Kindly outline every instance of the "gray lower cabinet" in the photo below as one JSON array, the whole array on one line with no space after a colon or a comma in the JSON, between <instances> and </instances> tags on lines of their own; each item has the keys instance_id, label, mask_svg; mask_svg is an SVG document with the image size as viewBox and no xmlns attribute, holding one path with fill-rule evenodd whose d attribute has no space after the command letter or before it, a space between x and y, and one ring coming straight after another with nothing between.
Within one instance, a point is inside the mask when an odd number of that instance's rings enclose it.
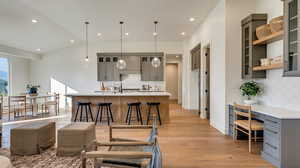
<instances>
[{"instance_id":1,"label":"gray lower cabinet","mask_svg":"<svg viewBox=\"0 0 300 168\"><path fill-rule=\"evenodd\" d=\"M154 58L153 56L143 56L141 59L141 80L144 81L163 81L164 79L164 63L163 58L162 56L158 57L161 61L161 65L160 66L156 68L152 66L152 63L151 63Z\"/></svg>"},{"instance_id":2,"label":"gray lower cabinet","mask_svg":"<svg viewBox=\"0 0 300 168\"><path fill-rule=\"evenodd\" d=\"M255 118L260 120L264 122L264 135L263 149L261 152L262 157L274 165L279 168L300 168L300 144L299 146L300 138L300 130L299 132L300 124L300 119L280 119L276 118L253 111ZM227 108L228 116L229 120L228 125L228 130L227 134L233 137L233 125L234 119L233 106L229 105Z\"/></svg>"}]
</instances>

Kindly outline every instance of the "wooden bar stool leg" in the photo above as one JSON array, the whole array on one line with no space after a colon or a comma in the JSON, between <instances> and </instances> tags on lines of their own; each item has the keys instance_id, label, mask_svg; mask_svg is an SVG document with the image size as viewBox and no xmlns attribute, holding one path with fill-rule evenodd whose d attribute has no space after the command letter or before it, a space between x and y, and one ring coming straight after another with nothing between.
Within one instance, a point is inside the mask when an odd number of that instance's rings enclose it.
<instances>
[{"instance_id":1,"label":"wooden bar stool leg","mask_svg":"<svg viewBox=\"0 0 300 168\"><path fill-rule=\"evenodd\" d=\"M157 112L158 114L158 118L161 126L162 124L160 114L159 105L156 105Z\"/></svg>"},{"instance_id":2,"label":"wooden bar stool leg","mask_svg":"<svg viewBox=\"0 0 300 168\"><path fill-rule=\"evenodd\" d=\"M98 119L100 110L100 106L98 106L97 114L95 120L95 126L97 123Z\"/></svg>"},{"instance_id":3,"label":"wooden bar stool leg","mask_svg":"<svg viewBox=\"0 0 300 168\"><path fill-rule=\"evenodd\" d=\"M147 126L148 124L150 119L151 109L151 105L148 105L148 109L147 122Z\"/></svg>"},{"instance_id":4,"label":"wooden bar stool leg","mask_svg":"<svg viewBox=\"0 0 300 168\"><path fill-rule=\"evenodd\" d=\"M92 112L91 107L89 104L88 106L91 117L91 120L94 121Z\"/></svg>"},{"instance_id":5,"label":"wooden bar stool leg","mask_svg":"<svg viewBox=\"0 0 300 168\"><path fill-rule=\"evenodd\" d=\"M77 106L77 111L75 115L74 121L75 123L78 115L79 107L81 106ZM42 106L42 116L43 114L43 110L44 110Z\"/></svg>"},{"instance_id":6,"label":"wooden bar stool leg","mask_svg":"<svg viewBox=\"0 0 300 168\"><path fill-rule=\"evenodd\" d=\"M109 110L112 122L114 122L114 121L111 109L111 105L109 105Z\"/></svg>"}]
</instances>

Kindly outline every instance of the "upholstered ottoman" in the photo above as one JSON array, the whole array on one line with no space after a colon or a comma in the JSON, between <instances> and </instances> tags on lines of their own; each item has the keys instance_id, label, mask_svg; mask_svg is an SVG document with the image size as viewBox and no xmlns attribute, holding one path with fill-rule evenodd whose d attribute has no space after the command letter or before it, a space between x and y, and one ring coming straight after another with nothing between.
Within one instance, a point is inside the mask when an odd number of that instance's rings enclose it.
<instances>
[{"instance_id":1,"label":"upholstered ottoman","mask_svg":"<svg viewBox=\"0 0 300 168\"><path fill-rule=\"evenodd\" d=\"M10 137L11 148L10 146L11 155L17 154L18 155L31 155L40 153L42 149L43 150L46 149L54 145L56 140L56 136L55 132L56 132L55 122L41 122L37 123L29 124L23 126L11 129L11 139Z\"/></svg>"},{"instance_id":2,"label":"upholstered ottoman","mask_svg":"<svg viewBox=\"0 0 300 168\"><path fill-rule=\"evenodd\" d=\"M0 167L3 168L13 168L13 167L9 159L10 158L8 158L4 156L0 156L0 164L1 166Z\"/></svg>"},{"instance_id":3,"label":"upholstered ottoman","mask_svg":"<svg viewBox=\"0 0 300 168\"><path fill-rule=\"evenodd\" d=\"M95 131L95 127L94 123L89 123L80 122L76 123L72 123L58 130L57 154L59 156L71 156L80 155L80 154L84 149L88 151L92 149L93 147L94 141L96 140Z\"/></svg>"}]
</instances>

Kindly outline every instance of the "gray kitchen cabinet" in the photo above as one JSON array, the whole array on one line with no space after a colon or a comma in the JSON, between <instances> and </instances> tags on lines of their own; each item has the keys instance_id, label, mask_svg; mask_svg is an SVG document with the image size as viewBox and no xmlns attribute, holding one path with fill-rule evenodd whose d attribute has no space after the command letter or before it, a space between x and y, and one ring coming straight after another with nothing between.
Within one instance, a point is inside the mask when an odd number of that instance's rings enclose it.
<instances>
[{"instance_id":1,"label":"gray kitchen cabinet","mask_svg":"<svg viewBox=\"0 0 300 168\"><path fill-rule=\"evenodd\" d=\"M245 79L266 78L266 71L253 71L253 67L258 66L260 66L260 60L267 57L267 46L265 45L253 45L253 41L258 40L257 36L256 35L256 28L262 25L267 24L267 14L251 14L251 15L242 20L242 78Z\"/></svg>"},{"instance_id":2,"label":"gray kitchen cabinet","mask_svg":"<svg viewBox=\"0 0 300 168\"><path fill-rule=\"evenodd\" d=\"M120 79L120 74L141 74L141 80L144 81L163 81L164 79L164 53L124 53L123 52L122 57L120 53L97 53L98 59L97 63L98 65L98 81L119 81ZM127 65L125 69L123 70L118 70L116 67L117 61L120 59L124 59ZM161 65L157 68L154 68L151 63L151 62L154 57L158 57L161 61Z\"/></svg>"},{"instance_id":3,"label":"gray kitchen cabinet","mask_svg":"<svg viewBox=\"0 0 300 168\"><path fill-rule=\"evenodd\" d=\"M161 56L157 57L161 60L161 65L158 67L157 68L153 67L151 63L154 58L154 56L143 56L141 59L141 80L144 81L163 81L164 79L164 65L163 56Z\"/></svg>"},{"instance_id":4,"label":"gray kitchen cabinet","mask_svg":"<svg viewBox=\"0 0 300 168\"><path fill-rule=\"evenodd\" d=\"M145 56L141 58L141 80L144 81L150 81L151 70L151 66L152 66L150 62L149 64L150 58L150 57Z\"/></svg>"},{"instance_id":5,"label":"gray kitchen cabinet","mask_svg":"<svg viewBox=\"0 0 300 168\"><path fill-rule=\"evenodd\" d=\"M116 69L116 64L118 60L118 57L102 56L98 56L98 81L119 81L120 79L120 74L117 68Z\"/></svg>"},{"instance_id":6,"label":"gray kitchen cabinet","mask_svg":"<svg viewBox=\"0 0 300 168\"><path fill-rule=\"evenodd\" d=\"M100 81L106 81L106 69L105 58L103 57L98 57L98 61L97 65L98 63L97 67L98 69L97 73L98 77L97 80Z\"/></svg>"},{"instance_id":7,"label":"gray kitchen cabinet","mask_svg":"<svg viewBox=\"0 0 300 168\"><path fill-rule=\"evenodd\" d=\"M284 76L291 77L300 77L300 60L298 51L299 45L300 33L298 33L298 29L300 20L299 19L299 15L300 3L296 0L284 0Z\"/></svg>"}]
</instances>

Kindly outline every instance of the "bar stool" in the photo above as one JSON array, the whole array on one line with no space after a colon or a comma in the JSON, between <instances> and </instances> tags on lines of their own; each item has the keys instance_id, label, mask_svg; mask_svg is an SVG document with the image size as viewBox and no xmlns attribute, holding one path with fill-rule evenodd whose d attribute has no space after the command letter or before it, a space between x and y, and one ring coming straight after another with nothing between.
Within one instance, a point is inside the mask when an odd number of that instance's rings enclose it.
<instances>
[{"instance_id":1,"label":"bar stool","mask_svg":"<svg viewBox=\"0 0 300 168\"><path fill-rule=\"evenodd\" d=\"M140 121L141 125L143 125L143 123L142 119L140 105L141 107L141 102L136 102L132 103L128 103L128 110L126 118L126 122L129 126L131 122L132 112L132 108L135 107L137 121Z\"/></svg>"},{"instance_id":2,"label":"bar stool","mask_svg":"<svg viewBox=\"0 0 300 168\"><path fill-rule=\"evenodd\" d=\"M83 109L84 106L85 108L85 112L86 122L88 122L88 118L89 118L88 114L88 110L89 110L90 116L92 120L93 121L94 121L91 109L91 102L77 102L77 110L74 120L74 122L76 122L79 111L80 108L80 122L82 121Z\"/></svg>"},{"instance_id":3,"label":"bar stool","mask_svg":"<svg viewBox=\"0 0 300 168\"><path fill-rule=\"evenodd\" d=\"M112 123L113 122L114 122L112 113L111 108L112 103L99 103L97 104L98 108L97 115L95 120L95 124L96 126L98 119L99 114L100 116L100 122L101 124L103 112L103 107L106 111L108 125L110 125L110 119Z\"/></svg>"},{"instance_id":4,"label":"bar stool","mask_svg":"<svg viewBox=\"0 0 300 168\"><path fill-rule=\"evenodd\" d=\"M147 126L148 124L150 119L151 113L151 108L152 106L156 107L156 110L158 117L160 125L162 124L160 114L159 105L160 107L160 102L147 102L148 107L147 122Z\"/></svg>"}]
</instances>

